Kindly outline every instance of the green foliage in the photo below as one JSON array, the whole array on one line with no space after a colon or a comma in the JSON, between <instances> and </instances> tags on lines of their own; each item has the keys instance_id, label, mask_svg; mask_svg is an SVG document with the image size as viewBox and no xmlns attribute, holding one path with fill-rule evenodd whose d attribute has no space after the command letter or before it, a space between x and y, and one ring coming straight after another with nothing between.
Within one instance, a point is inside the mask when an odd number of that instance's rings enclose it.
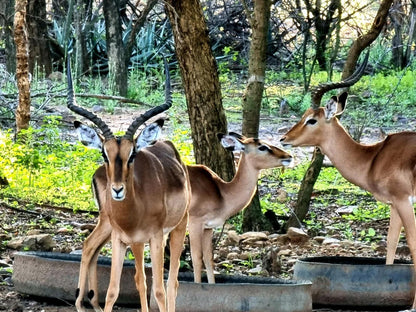
<instances>
[{"instance_id":1,"label":"green foliage","mask_svg":"<svg viewBox=\"0 0 416 312\"><path fill-rule=\"evenodd\" d=\"M134 51L130 60L132 64L132 68L140 68L146 72L150 69L155 68L159 68L162 60L165 55L166 51L172 51L174 50L172 41L167 38L170 38L170 33L168 20L166 20L162 23L155 20L144 25L136 36ZM126 30L126 34L131 32L132 25L130 23ZM123 38L128 41L129 36L124 35Z\"/></svg>"},{"instance_id":2,"label":"green foliage","mask_svg":"<svg viewBox=\"0 0 416 312\"><path fill-rule=\"evenodd\" d=\"M129 83L128 98L135 99L139 100L145 103L154 104L163 103L165 99L164 88L165 76L163 72L163 63L160 63L158 67L150 69L146 72L138 68L132 69L129 73Z\"/></svg>"},{"instance_id":3,"label":"green foliage","mask_svg":"<svg viewBox=\"0 0 416 312\"><path fill-rule=\"evenodd\" d=\"M26 144L14 142L10 132L2 132L0 139L0 165L3 174L11 184L6 188L0 190L3 199L11 198L23 198L29 202L40 203L46 203L69 206L75 210L79 209L86 210L95 209L93 203L90 189L91 177L101 161L101 155L96 151L90 150L79 144L72 145L61 138L58 128L59 117L46 118L40 129L30 129L21 133L26 139Z\"/></svg>"},{"instance_id":4,"label":"green foliage","mask_svg":"<svg viewBox=\"0 0 416 312\"><path fill-rule=\"evenodd\" d=\"M353 221L367 222L371 221L375 221L389 218L390 208L387 204L382 204L384 203L377 202L375 207L371 207L369 210L367 204L366 206L362 205L355 208L354 209L352 214L344 216L345 219Z\"/></svg>"},{"instance_id":5,"label":"green foliage","mask_svg":"<svg viewBox=\"0 0 416 312\"><path fill-rule=\"evenodd\" d=\"M360 232L361 240L369 242L373 240L376 236L376 232L373 228L369 228L366 230L364 229Z\"/></svg>"}]
</instances>

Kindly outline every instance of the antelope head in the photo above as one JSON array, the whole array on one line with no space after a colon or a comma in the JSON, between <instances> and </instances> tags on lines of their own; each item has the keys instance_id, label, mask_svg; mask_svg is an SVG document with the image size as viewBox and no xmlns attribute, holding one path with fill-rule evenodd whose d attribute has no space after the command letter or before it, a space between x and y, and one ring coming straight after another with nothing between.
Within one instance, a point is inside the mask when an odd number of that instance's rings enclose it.
<instances>
[{"instance_id":1,"label":"antelope head","mask_svg":"<svg viewBox=\"0 0 416 312\"><path fill-rule=\"evenodd\" d=\"M132 185L134 176L134 163L137 152L142 148L152 143L158 138L163 122L162 118L146 127L139 136L135 136L137 129L152 117L166 110L172 105L170 80L167 63L165 62L166 79L165 86L165 103L149 110L139 116L132 122L123 136L115 136L105 122L95 114L81 107L76 105L69 57L68 59L67 69L68 91L68 98L67 107L74 112L90 120L98 129L94 129L87 126L78 121L74 121L74 125L78 132L81 142L86 146L98 149L102 152L105 164L107 176L107 180L110 185L112 199L116 201L123 201L126 197L130 185Z\"/></svg>"},{"instance_id":2,"label":"antelope head","mask_svg":"<svg viewBox=\"0 0 416 312\"><path fill-rule=\"evenodd\" d=\"M245 155L257 170L266 169L284 166L286 167L290 165L292 160L292 156L286 152L262 140L254 138L247 138L234 132L230 132L228 135L218 134L218 137L222 144L227 150L241 152Z\"/></svg>"},{"instance_id":3,"label":"antelope head","mask_svg":"<svg viewBox=\"0 0 416 312\"><path fill-rule=\"evenodd\" d=\"M311 108L307 109L299 122L294 125L281 139L282 146L321 146L321 141L328 136L331 126L334 122L338 122L336 117L342 114L345 108L348 94L346 91L337 96L332 96L327 103L325 107L320 106L323 95L330 90L349 87L356 83L362 77L368 61L369 53L368 51L363 62L360 66L351 76L344 80L336 83L327 83L319 85L311 91L311 99L312 103Z\"/></svg>"}]
</instances>

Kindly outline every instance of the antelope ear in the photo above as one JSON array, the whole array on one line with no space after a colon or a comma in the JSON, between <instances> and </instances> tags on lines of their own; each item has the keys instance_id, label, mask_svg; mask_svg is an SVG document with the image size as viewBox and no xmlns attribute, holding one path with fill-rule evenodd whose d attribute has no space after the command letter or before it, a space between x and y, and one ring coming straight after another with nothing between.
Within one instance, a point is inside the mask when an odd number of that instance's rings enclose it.
<instances>
[{"instance_id":1,"label":"antelope ear","mask_svg":"<svg viewBox=\"0 0 416 312\"><path fill-rule=\"evenodd\" d=\"M92 128L78 121L74 121L74 125L77 131L80 142L87 147L102 150L102 144L104 140L105 139Z\"/></svg>"},{"instance_id":2,"label":"antelope ear","mask_svg":"<svg viewBox=\"0 0 416 312\"><path fill-rule=\"evenodd\" d=\"M327 103L325 109L325 116L326 120L329 120L334 117L337 116L341 115L344 111L348 94L347 92L343 92L341 95L337 96L332 96L330 100Z\"/></svg>"},{"instance_id":3,"label":"antelope ear","mask_svg":"<svg viewBox=\"0 0 416 312\"><path fill-rule=\"evenodd\" d=\"M218 136L221 142L222 146L228 150L233 151L241 151L245 149L245 145L240 142L240 137L235 135L234 133L231 133L227 135L220 134Z\"/></svg>"},{"instance_id":4,"label":"antelope ear","mask_svg":"<svg viewBox=\"0 0 416 312\"><path fill-rule=\"evenodd\" d=\"M161 135L162 129L164 123L164 119L160 119L155 122L149 125L144 128L136 139L136 149L137 151L150 145L154 142L159 139Z\"/></svg>"}]
</instances>

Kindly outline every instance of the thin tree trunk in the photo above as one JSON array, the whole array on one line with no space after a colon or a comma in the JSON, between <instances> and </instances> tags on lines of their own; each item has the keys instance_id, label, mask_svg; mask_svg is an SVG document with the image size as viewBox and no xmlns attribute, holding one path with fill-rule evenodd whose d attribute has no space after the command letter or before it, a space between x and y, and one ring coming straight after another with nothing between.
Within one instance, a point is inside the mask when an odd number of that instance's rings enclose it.
<instances>
[{"instance_id":1,"label":"thin tree trunk","mask_svg":"<svg viewBox=\"0 0 416 312\"><path fill-rule=\"evenodd\" d=\"M30 91L29 66L28 40L26 22L26 16L27 0L17 0L15 6L14 31L14 37L16 48L16 74L19 96L18 106L16 112L16 131L18 135L23 129L28 129L30 118L30 104L31 106Z\"/></svg>"},{"instance_id":2,"label":"thin tree trunk","mask_svg":"<svg viewBox=\"0 0 416 312\"><path fill-rule=\"evenodd\" d=\"M252 35L250 47L249 62L249 77L243 99L243 119L242 130L244 136L251 137L258 137L259 132L260 112L264 89L266 65L267 37L269 26L271 0L254 0L254 9L252 13L246 10L252 30ZM271 225L262 213L258 194L257 192L250 205L243 211L243 222L242 227L243 231L260 230L271 230Z\"/></svg>"},{"instance_id":3,"label":"thin tree trunk","mask_svg":"<svg viewBox=\"0 0 416 312\"><path fill-rule=\"evenodd\" d=\"M415 39L415 34L416 14L416 1L412 1L411 4L411 10L409 20L410 18L409 24L410 22L408 37L408 42L406 46L405 53L405 66L410 63L411 57L411 53L413 45L413 43Z\"/></svg>"},{"instance_id":4,"label":"thin tree trunk","mask_svg":"<svg viewBox=\"0 0 416 312\"><path fill-rule=\"evenodd\" d=\"M128 79L127 75L127 64L125 54L125 49L122 38L122 32L121 21L119 13L119 9L116 0L103 0L103 7L106 29L106 39L108 60L109 72L110 89L120 96L127 96L127 90Z\"/></svg>"},{"instance_id":5,"label":"thin tree trunk","mask_svg":"<svg viewBox=\"0 0 416 312\"><path fill-rule=\"evenodd\" d=\"M76 6L77 8L75 16L75 35L76 39L75 42L76 60L76 64L75 77L78 77L86 71L88 67L87 56L87 48L86 44L85 31L86 25L89 6L87 1L82 0L77 0Z\"/></svg>"},{"instance_id":6,"label":"thin tree trunk","mask_svg":"<svg viewBox=\"0 0 416 312\"><path fill-rule=\"evenodd\" d=\"M47 76L52 72L52 63L48 39L48 28L46 22L46 4L45 0L28 0L27 14L30 18L27 19L27 24L29 44L29 72L35 75L35 69Z\"/></svg>"},{"instance_id":7,"label":"thin tree trunk","mask_svg":"<svg viewBox=\"0 0 416 312\"><path fill-rule=\"evenodd\" d=\"M175 47L180 69L187 102L188 111L192 133L192 137L196 162L208 166L224 179L229 181L233 177L234 169L232 154L225 150L218 141L217 133L227 133L227 122L222 103L221 89L215 60L212 53L206 24L199 0L168 0L166 7L172 27L175 40Z\"/></svg>"},{"instance_id":8,"label":"thin tree trunk","mask_svg":"<svg viewBox=\"0 0 416 312\"><path fill-rule=\"evenodd\" d=\"M394 0L393 3L392 9L390 12L390 18L392 26L394 30L392 41L392 63L396 69L403 69L403 37L402 38L403 32L403 19L402 17L404 13L403 10L403 6L401 0Z\"/></svg>"},{"instance_id":9,"label":"thin tree trunk","mask_svg":"<svg viewBox=\"0 0 416 312\"><path fill-rule=\"evenodd\" d=\"M140 30L144 25L150 12L153 8L158 2L158 0L148 0L145 7L142 11L140 15L134 23L132 27L128 42L126 48L126 56L129 60L136 42L136 36Z\"/></svg>"},{"instance_id":10,"label":"thin tree trunk","mask_svg":"<svg viewBox=\"0 0 416 312\"><path fill-rule=\"evenodd\" d=\"M389 10L394 0L383 0L380 4L378 11L371 27L368 33L357 38L352 45L349 51L346 62L343 69L342 75L342 79L349 77L354 71L359 57L362 51L370 45L378 36L386 23Z\"/></svg>"},{"instance_id":11,"label":"thin tree trunk","mask_svg":"<svg viewBox=\"0 0 416 312\"><path fill-rule=\"evenodd\" d=\"M13 22L14 8L15 4L14 0L5 0L0 2L0 27L3 32L3 36L2 38L4 41L6 53L6 68L8 72L12 73L16 72L16 61L15 57L16 53L13 38Z\"/></svg>"},{"instance_id":12,"label":"thin tree trunk","mask_svg":"<svg viewBox=\"0 0 416 312\"><path fill-rule=\"evenodd\" d=\"M314 185L320 173L324 158L324 155L320 152L319 148L315 148L313 156L310 164L303 178L298 192L298 196L295 208L293 213L285 224L285 228L286 232L289 227L301 227L301 223L306 216L309 210L310 202L313 190Z\"/></svg>"}]
</instances>

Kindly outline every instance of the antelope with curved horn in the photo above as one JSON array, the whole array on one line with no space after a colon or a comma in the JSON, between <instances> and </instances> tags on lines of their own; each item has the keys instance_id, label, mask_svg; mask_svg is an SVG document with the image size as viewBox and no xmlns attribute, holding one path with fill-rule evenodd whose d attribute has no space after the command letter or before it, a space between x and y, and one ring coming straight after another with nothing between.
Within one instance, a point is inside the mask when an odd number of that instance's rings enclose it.
<instances>
[{"instance_id":1,"label":"antelope with curved horn","mask_svg":"<svg viewBox=\"0 0 416 312\"><path fill-rule=\"evenodd\" d=\"M299 122L292 127L281 139L283 146L317 146L330 159L333 164L347 180L372 193L377 200L390 205L390 222L387 237L387 251L386 264L393 263L401 229L403 225L414 264L416 260L416 225L413 205L415 201L416 183L416 132L402 132L389 135L382 141L369 145L360 144L354 141L340 123L337 117L343 113L346 105L347 93L331 97L325 107L319 107L323 94L330 90L350 86L359 80L365 68L368 56L359 69L349 78L342 82L320 86L314 91L312 98L317 109L309 108L304 114ZM416 300L413 300L412 308L416 309Z\"/></svg>"},{"instance_id":2,"label":"antelope with curved horn","mask_svg":"<svg viewBox=\"0 0 416 312\"><path fill-rule=\"evenodd\" d=\"M160 141L139 150L141 144L151 141L158 132L160 124L152 125L144 130L138 138L133 137L141 125L154 116L168 109L171 105L170 79L166 62L166 102L145 112L134 120L123 137L115 137L110 129L99 117L75 104L69 60L68 61L68 109L88 119L96 125L102 133L98 133L94 130L78 122L75 123L84 144L101 150L105 163L94 174L92 183L94 195L100 209L100 219L96 228L87 239L84 244L76 302L76 307L79 312L84 312L82 301L86 291L85 286L86 274L92 262L96 261L99 249L108 239L111 233L112 247L112 256L111 275L105 303L104 312L110 312L118 296L121 273L127 245L130 245L135 256L136 273L135 278L136 286L139 292L141 304L141 311L148 311L146 284L143 259L145 243L149 242L152 265L153 292L160 311L175 311L175 303L178 284L177 278L179 267L179 260L183 245L188 218L188 208L190 200L190 185L186 166L182 162L177 151L170 141ZM163 270L165 238L170 233L170 265L166 295L163 282ZM95 303L94 311L102 311L98 304L97 279L90 276L90 300Z\"/></svg>"},{"instance_id":3,"label":"antelope with curved horn","mask_svg":"<svg viewBox=\"0 0 416 312\"><path fill-rule=\"evenodd\" d=\"M230 150L242 153L235 176L231 182L225 182L220 177L207 167L202 165L188 165L188 171L191 185L192 195L189 210L189 231L195 282L201 282L202 262L206 267L209 284L215 282L212 260L212 240L213 228L220 226L229 218L245 208L250 202L255 193L259 172L263 169L290 165L291 155L282 150L259 139L247 138L232 132L227 135L219 135L222 145ZM88 249L88 254L95 254L86 259L80 275L80 281L85 282L87 271L89 276L89 284L93 294L97 294L97 260L98 252L109 238L111 231L111 227L108 216L104 213L100 212L98 225L84 244L84 255ZM99 311L98 297L94 295L91 299L91 303L95 310ZM100 182L106 179L104 174ZM101 189L105 188L104 182Z\"/></svg>"}]
</instances>

